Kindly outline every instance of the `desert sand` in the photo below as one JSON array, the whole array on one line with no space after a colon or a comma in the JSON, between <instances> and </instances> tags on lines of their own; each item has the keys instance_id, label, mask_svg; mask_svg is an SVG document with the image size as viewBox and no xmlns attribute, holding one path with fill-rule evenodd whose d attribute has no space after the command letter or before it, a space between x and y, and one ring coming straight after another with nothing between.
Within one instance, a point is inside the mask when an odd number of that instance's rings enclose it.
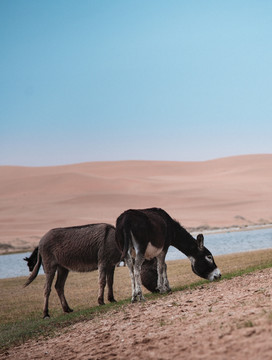
<instances>
[{"instance_id":1,"label":"desert sand","mask_svg":"<svg viewBox=\"0 0 272 360\"><path fill-rule=\"evenodd\" d=\"M20 346L7 350L4 354L0 355L0 359L52 359L57 360L68 359L97 360L154 359L158 360L179 359L249 360L270 360L272 355L272 311L271 307L272 287L272 268L228 280L224 280L214 283L208 283L194 290L179 291L158 299L124 306L118 310L113 310L103 315L97 316L92 319L76 324L64 329L54 338L31 340Z\"/></svg>"},{"instance_id":2,"label":"desert sand","mask_svg":"<svg viewBox=\"0 0 272 360\"><path fill-rule=\"evenodd\" d=\"M115 223L117 217L124 211L131 208L161 207L188 229L206 229L272 223L272 154L231 157L201 162L122 161L118 162L95 162L53 167L28 167L0 166L0 253L28 250L37 245L41 236L51 228L102 222Z\"/></svg>"}]
</instances>

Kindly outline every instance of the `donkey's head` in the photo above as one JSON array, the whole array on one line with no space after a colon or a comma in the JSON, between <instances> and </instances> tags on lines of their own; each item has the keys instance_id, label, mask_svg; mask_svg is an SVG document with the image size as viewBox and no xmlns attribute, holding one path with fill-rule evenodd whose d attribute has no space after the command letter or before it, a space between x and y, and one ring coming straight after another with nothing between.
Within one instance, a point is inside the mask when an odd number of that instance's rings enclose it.
<instances>
[{"instance_id":1,"label":"donkey's head","mask_svg":"<svg viewBox=\"0 0 272 360\"><path fill-rule=\"evenodd\" d=\"M217 267L215 263L212 255L208 249L204 247L204 238L202 234L199 234L196 239L197 245L197 251L192 255L194 256L189 256L189 258L191 262L193 272L197 275L210 281L213 281L220 278L221 277L221 273L219 269Z\"/></svg>"}]
</instances>

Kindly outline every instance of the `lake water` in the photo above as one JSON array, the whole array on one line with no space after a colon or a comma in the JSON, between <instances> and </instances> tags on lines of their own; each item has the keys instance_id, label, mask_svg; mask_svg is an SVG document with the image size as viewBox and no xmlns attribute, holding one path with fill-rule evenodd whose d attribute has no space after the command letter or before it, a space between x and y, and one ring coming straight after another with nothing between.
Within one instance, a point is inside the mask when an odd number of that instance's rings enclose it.
<instances>
[{"instance_id":1,"label":"lake water","mask_svg":"<svg viewBox=\"0 0 272 360\"><path fill-rule=\"evenodd\" d=\"M218 255L248 251L261 249L272 248L272 228L264 229L246 231L208 234L204 235L205 240L204 243L214 256ZM30 255L30 253L22 253L20 254L0 255L0 278L6 278L22 276L28 276L29 274L27 263L22 259L25 257ZM170 247L165 260L174 260L187 258L186 256L173 247ZM42 267L41 267L39 274L43 274Z\"/></svg>"}]
</instances>

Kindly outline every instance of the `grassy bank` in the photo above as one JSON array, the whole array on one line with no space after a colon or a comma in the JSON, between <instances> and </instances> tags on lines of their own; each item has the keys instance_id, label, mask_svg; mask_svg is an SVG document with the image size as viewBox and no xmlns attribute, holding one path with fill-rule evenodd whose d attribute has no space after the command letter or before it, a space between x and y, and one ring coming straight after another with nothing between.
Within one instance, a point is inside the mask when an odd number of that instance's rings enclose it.
<instances>
[{"instance_id":1,"label":"grassy bank","mask_svg":"<svg viewBox=\"0 0 272 360\"><path fill-rule=\"evenodd\" d=\"M40 275L29 287L23 288L26 277L10 279L4 279L0 280L0 316L1 320L0 331L0 349L3 351L10 346L21 343L32 337L45 336L50 336L60 329L77 322L91 319L101 313L119 308L130 302L131 289L130 280L127 268L121 267L116 269L114 289L118 304L108 304L102 307L97 306L97 297L98 289L97 272L87 273L82 274L78 273L71 273L68 278L66 286L66 296L70 306L75 310L72 314L62 314L58 298L54 289L52 289L49 306L51 315L50 320L42 320L43 296L44 275ZM272 249L238 254L225 255L216 257L216 262L223 275L223 279L228 279L242 274L269 267L272 267ZM189 260L178 260L168 262L168 275L171 287L176 291L184 290L189 287L194 287L207 282L192 274ZM152 295L145 291L148 299L161 295Z\"/></svg>"}]
</instances>

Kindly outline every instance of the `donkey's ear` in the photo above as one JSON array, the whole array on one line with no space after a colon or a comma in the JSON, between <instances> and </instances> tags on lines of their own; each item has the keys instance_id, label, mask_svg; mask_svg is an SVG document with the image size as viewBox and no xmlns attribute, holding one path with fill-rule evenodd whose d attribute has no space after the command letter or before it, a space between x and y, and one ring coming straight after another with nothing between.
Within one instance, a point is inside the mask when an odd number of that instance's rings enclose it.
<instances>
[{"instance_id":1,"label":"donkey's ear","mask_svg":"<svg viewBox=\"0 0 272 360\"><path fill-rule=\"evenodd\" d=\"M204 247L204 238L203 234L198 234L197 237L197 244L199 249L202 250Z\"/></svg>"}]
</instances>

